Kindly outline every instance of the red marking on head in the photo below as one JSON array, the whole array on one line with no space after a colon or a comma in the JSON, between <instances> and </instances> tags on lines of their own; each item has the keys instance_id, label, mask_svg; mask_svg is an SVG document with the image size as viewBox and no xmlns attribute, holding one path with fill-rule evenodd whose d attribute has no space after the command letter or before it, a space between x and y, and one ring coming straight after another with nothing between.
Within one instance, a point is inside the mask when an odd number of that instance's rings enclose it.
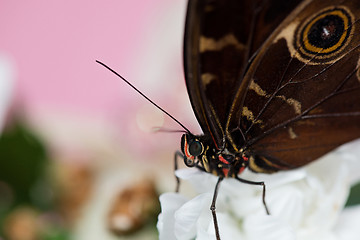
<instances>
[{"instance_id":1,"label":"red marking on head","mask_svg":"<svg viewBox=\"0 0 360 240\"><path fill-rule=\"evenodd\" d=\"M243 159L246 163L249 159L249 158L245 156L242 156Z\"/></svg>"},{"instance_id":2,"label":"red marking on head","mask_svg":"<svg viewBox=\"0 0 360 240\"><path fill-rule=\"evenodd\" d=\"M241 167L238 172L238 174L242 173L245 169L245 167Z\"/></svg>"},{"instance_id":3,"label":"red marking on head","mask_svg":"<svg viewBox=\"0 0 360 240\"><path fill-rule=\"evenodd\" d=\"M220 155L218 157L220 161L226 164L231 164L229 162Z\"/></svg>"},{"instance_id":4,"label":"red marking on head","mask_svg":"<svg viewBox=\"0 0 360 240\"><path fill-rule=\"evenodd\" d=\"M185 156L189 159L193 160L194 158L194 156L190 155L190 153L188 151L188 146L186 138L185 139L184 146L184 150Z\"/></svg>"},{"instance_id":5,"label":"red marking on head","mask_svg":"<svg viewBox=\"0 0 360 240\"><path fill-rule=\"evenodd\" d=\"M229 177L228 176L229 169L223 168L222 169L223 173L225 177Z\"/></svg>"}]
</instances>

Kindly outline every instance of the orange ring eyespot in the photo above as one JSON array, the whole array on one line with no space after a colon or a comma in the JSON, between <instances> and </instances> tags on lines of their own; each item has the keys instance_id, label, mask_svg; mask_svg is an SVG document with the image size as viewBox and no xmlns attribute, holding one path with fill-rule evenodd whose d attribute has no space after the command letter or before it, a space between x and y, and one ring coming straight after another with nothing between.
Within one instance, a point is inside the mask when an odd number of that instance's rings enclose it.
<instances>
[{"instance_id":1,"label":"orange ring eyespot","mask_svg":"<svg viewBox=\"0 0 360 240\"><path fill-rule=\"evenodd\" d=\"M303 58L316 61L335 57L339 55L339 54L351 40L354 29L353 25L354 21L352 15L348 9L344 7L335 7L325 9L309 18L309 20L300 25L296 32L294 41L295 47Z\"/></svg>"}]
</instances>

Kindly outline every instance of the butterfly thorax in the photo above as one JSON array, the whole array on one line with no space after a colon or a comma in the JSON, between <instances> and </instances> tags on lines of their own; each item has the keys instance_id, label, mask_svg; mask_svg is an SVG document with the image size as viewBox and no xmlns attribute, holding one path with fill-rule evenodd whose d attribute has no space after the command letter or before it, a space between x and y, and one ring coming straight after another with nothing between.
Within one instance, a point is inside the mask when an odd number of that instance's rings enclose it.
<instances>
[{"instance_id":1,"label":"butterfly thorax","mask_svg":"<svg viewBox=\"0 0 360 240\"><path fill-rule=\"evenodd\" d=\"M184 156L184 161L186 166L191 167L196 167L202 170L213 174L218 176L227 177L234 177L241 173L248 165L248 159L249 159L243 151L237 152L229 148L225 147L221 149L218 149L212 140L203 135L198 136L187 134L183 134L181 141L181 149Z\"/></svg>"}]
</instances>

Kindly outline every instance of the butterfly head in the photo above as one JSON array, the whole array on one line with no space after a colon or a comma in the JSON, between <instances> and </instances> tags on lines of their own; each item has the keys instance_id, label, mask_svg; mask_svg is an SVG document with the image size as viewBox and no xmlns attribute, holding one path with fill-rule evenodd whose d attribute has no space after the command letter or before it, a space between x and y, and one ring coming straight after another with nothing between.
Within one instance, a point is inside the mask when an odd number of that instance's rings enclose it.
<instances>
[{"instance_id":1,"label":"butterfly head","mask_svg":"<svg viewBox=\"0 0 360 240\"><path fill-rule=\"evenodd\" d=\"M196 159L204 153L204 145L202 141L197 137L188 133L184 134L181 139L181 148L182 152L184 155L184 161L186 166L190 167L194 167L197 163L196 164Z\"/></svg>"},{"instance_id":2,"label":"butterfly head","mask_svg":"<svg viewBox=\"0 0 360 240\"><path fill-rule=\"evenodd\" d=\"M217 149L215 145L212 141L203 136L197 136L187 133L182 136L181 143L181 149L184 156L184 162L186 166L191 167L197 167L205 171L219 176L228 177L233 177L243 171L247 167L248 163L248 159L243 152L235 153L225 148L221 150Z\"/></svg>"}]
</instances>

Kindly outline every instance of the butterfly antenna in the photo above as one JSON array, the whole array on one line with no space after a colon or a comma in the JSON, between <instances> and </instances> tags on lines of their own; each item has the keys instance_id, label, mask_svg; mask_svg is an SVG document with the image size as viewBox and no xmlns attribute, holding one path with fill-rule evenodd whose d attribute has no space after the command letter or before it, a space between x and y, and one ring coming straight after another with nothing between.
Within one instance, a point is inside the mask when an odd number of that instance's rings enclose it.
<instances>
[{"instance_id":1,"label":"butterfly antenna","mask_svg":"<svg viewBox=\"0 0 360 240\"><path fill-rule=\"evenodd\" d=\"M133 85L118 73L105 64L97 60L95 61L98 63L109 70L124 81L126 83L136 91L143 97L160 110L172 119L177 123L184 129L185 129L187 133L191 133L184 125L175 118L162 108L145 95Z\"/></svg>"}]
</instances>

